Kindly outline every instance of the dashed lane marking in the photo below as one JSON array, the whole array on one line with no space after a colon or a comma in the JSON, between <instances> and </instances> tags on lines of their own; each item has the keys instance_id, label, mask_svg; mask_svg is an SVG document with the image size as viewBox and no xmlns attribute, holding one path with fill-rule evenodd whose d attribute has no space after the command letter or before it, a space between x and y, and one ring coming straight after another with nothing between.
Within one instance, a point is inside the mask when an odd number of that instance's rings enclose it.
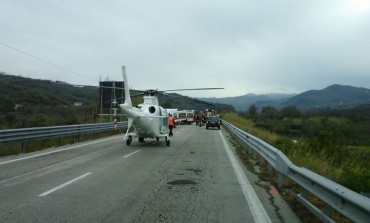
<instances>
[{"instance_id":1,"label":"dashed lane marking","mask_svg":"<svg viewBox=\"0 0 370 223\"><path fill-rule=\"evenodd\" d=\"M48 195L56 191L73 183L77 181L82 179L91 174L91 172L89 172L83 175L73 179L52 189L45 192L37 196L42 197L43 197Z\"/></svg>"},{"instance_id":2,"label":"dashed lane marking","mask_svg":"<svg viewBox=\"0 0 370 223\"><path fill-rule=\"evenodd\" d=\"M131 153L124 156L123 158L126 158L130 156L135 154L136 153L141 151L142 150L138 150L136 151L135 151Z\"/></svg>"}]
</instances>

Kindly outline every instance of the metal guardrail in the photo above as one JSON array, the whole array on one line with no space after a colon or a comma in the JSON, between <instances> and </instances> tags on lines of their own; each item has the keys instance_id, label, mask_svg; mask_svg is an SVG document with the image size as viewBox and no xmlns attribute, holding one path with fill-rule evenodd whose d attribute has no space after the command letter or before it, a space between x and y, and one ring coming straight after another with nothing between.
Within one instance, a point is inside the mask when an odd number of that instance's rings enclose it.
<instances>
[{"instance_id":1,"label":"metal guardrail","mask_svg":"<svg viewBox=\"0 0 370 223\"><path fill-rule=\"evenodd\" d=\"M47 139L55 137L59 137L79 135L88 133L103 132L115 129L113 123L98 123L96 124L69 125L61 126L42 127L32 128L15 129L5 130L0 130L0 144L8 143L21 142L34 139ZM118 122L116 126L120 128L127 127L127 122Z\"/></svg>"},{"instance_id":2,"label":"metal guardrail","mask_svg":"<svg viewBox=\"0 0 370 223\"><path fill-rule=\"evenodd\" d=\"M298 200L320 219L324 222L336 222L332 219L333 209L355 222L370 222L370 199L338 184L320 175L305 168L296 166L279 150L256 137L247 133L224 120L222 120L223 126L227 128L238 138L239 142L247 146L249 150L249 153L256 157L259 155L261 165L267 161L269 171L272 171L272 168L276 170L278 178L278 186L282 186L284 177L288 177L303 188L302 193L297 195ZM308 194L311 193L316 197L321 200L324 204L323 210L319 209L308 200Z\"/></svg>"}]
</instances>

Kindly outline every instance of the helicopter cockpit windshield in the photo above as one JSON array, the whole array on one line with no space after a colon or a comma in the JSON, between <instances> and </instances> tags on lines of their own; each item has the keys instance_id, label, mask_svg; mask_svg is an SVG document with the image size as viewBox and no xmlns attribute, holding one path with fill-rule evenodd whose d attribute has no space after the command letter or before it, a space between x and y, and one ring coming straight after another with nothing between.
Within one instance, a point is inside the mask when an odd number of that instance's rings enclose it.
<instances>
[{"instance_id":1,"label":"helicopter cockpit windshield","mask_svg":"<svg viewBox=\"0 0 370 223\"><path fill-rule=\"evenodd\" d=\"M158 101L156 97L146 96L145 95L143 104L154 105L158 105Z\"/></svg>"}]
</instances>

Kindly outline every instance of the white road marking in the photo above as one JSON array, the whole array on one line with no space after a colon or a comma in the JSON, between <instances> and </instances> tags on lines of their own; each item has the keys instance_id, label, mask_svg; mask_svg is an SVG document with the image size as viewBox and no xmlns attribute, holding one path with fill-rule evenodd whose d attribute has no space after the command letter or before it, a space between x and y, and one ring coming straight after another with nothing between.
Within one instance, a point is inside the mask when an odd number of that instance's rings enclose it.
<instances>
[{"instance_id":1,"label":"white road marking","mask_svg":"<svg viewBox=\"0 0 370 223\"><path fill-rule=\"evenodd\" d=\"M239 163L235 157L234 156L225 139L221 131L219 133L223 142L224 146L225 149L228 155L229 159L232 164L233 168L238 180L246 200L251 211L253 217L256 223L271 223L271 221L254 190L246 176L243 171Z\"/></svg>"},{"instance_id":2,"label":"white road marking","mask_svg":"<svg viewBox=\"0 0 370 223\"><path fill-rule=\"evenodd\" d=\"M142 150L138 150L136 151L135 151L129 154L124 156L123 158L126 158Z\"/></svg>"},{"instance_id":3,"label":"white road marking","mask_svg":"<svg viewBox=\"0 0 370 223\"><path fill-rule=\"evenodd\" d=\"M123 136L118 136L120 137L115 137L92 142L78 145L54 151L47 152L38 154L25 157L11 160L5 161L4 162L0 162L0 165L11 163L15 162L29 159L52 154L73 149L84 146L89 145L106 141L122 137Z\"/></svg>"},{"instance_id":4,"label":"white road marking","mask_svg":"<svg viewBox=\"0 0 370 223\"><path fill-rule=\"evenodd\" d=\"M51 193L55 192L55 191L60 189L73 183L74 182L84 178L85 177L91 174L91 172L89 172L85 174L69 181L54 188L43 193L37 196L41 197L46 196Z\"/></svg>"}]
</instances>

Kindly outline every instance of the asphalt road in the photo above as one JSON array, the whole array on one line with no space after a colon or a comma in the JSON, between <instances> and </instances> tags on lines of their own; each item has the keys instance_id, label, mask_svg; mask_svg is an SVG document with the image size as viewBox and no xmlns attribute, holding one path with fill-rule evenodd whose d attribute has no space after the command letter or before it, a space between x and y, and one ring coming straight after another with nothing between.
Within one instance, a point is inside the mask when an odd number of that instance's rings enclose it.
<instances>
[{"instance_id":1,"label":"asphalt road","mask_svg":"<svg viewBox=\"0 0 370 223\"><path fill-rule=\"evenodd\" d=\"M175 127L170 147L165 146L165 142L147 139L146 143L140 143L135 139L130 146L126 146L121 136L117 136L21 155L0 158L0 222L283 222L293 222L298 220L276 193L271 193L255 184L256 176L241 166L228 139L228 134L223 130L201 128L192 125Z\"/></svg>"}]
</instances>

